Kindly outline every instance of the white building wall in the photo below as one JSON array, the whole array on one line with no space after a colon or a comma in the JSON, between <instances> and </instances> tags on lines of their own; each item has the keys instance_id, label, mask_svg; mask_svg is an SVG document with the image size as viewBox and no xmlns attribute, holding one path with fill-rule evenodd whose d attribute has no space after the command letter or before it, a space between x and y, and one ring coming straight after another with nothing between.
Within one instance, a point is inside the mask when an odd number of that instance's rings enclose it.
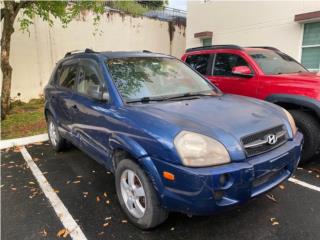
<instances>
[{"instance_id":1,"label":"white building wall","mask_svg":"<svg viewBox=\"0 0 320 240\"><path fill-rule=\"evenodd\" d=\"M13 69L11 97L16 99L19 92L21 95L20 99L24 101L39 97L43 92L43 88L46 84L57 61L64 57L65 53L72 50L90 48L97 51L117 51L146 50L173 55L180 58L185 50L185 27L175 25L175 30L170 51L170 42L168 22L142 17L133 17L116 13L103 16L98 27L98 32L94 35L95 29L91 15L87 16L86 19L79 19L70 23L67 28L62 28L60 21L55 21L54 26L51 28L44 22L38 18L35 19L34 24L30 26L29 33L22 33L19 29L18 23L15 24L15 31L12 37L10 61ZM1 81L2 83L2 77L0 72Z\"/></svg>"},{"instance_id":2,"label":"white building wall","mask_svg":"<svg viewBox=\"0 0 320 240\"><path fill-rule=\"evenodd\" d=\"M236 44L242 46L272 46L278 48L300 61L301 55L301 48L303 32L303 24L294 21L294 16L298 14L316 11L320 11L320 1L309 1L305 0L289 1L212 1L189 1L187 11L187 40L186 44L187 48L199 46L203 46L201 40L194 37L194 33L206 31L213 31L213 44Z\"/></svg>"}]
</instances>

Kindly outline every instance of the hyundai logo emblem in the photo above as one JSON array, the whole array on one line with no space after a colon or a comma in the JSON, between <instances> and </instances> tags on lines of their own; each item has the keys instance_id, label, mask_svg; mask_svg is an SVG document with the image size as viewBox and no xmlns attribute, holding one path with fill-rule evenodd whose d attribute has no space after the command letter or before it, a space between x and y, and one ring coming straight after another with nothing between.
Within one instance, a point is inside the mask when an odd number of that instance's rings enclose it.
<instances>
[{"instance_id":1,"label":"hyundai logo emblem","mask_svg":"<svg viewBox=\"0 0 320 240\"><path fill-rule=\"evenodd\" d=\"M270 134L266 136L266 141L267 139L268 144L272 145L276 144L277 140L277 136L274 134Z\"/></svg>"}]
</instances>

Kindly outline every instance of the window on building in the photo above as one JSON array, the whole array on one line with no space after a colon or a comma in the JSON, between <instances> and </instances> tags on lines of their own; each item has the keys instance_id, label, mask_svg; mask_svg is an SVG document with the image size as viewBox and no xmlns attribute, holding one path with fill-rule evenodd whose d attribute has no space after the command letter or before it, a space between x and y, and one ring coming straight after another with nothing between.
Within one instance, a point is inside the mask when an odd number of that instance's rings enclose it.
<instances>
[{"instance_id":1,"label":"window on building","mask_svg":"<svg viewBox=\"0 0 320 240\"><path fill-rule=\"evenodd\" d=\"M206 38L202 39L203 46L211 46L212 44L212 38Z\"/></svg>"},{"instance_id":2,"label":"window on building","mask_svg":"<svg viewBox=\"0 0 320 240\"><path fill-rule=\"evenodd\" d=\"M208 54L200 54L198 55L192 55L187 57L186 62L189 65L194 69L200 73L200 74L207 75L207 71L208 63L210 55Z\"/></svg>"},{"instance_id":3,"label":"window on building","mask_svg":"<svg viewBox=\"0 0 320 240\"><path fill-rule=\"evenodd\" d=\"M315 22L313 23L308 23L304 24L304 31L302 47L302 55L301 62L308 70L313 71L320 71L320 22Z\"/></svg>"},{"instance_id":4,"label":"window on building","mask_svg":"<svg viewBox=\"0 0 320 240\"><path fill-rule=\"evenodd\" d=\"M62 68L59 80L59 85L65 88L74 89L76 81L77 73L77 66L75 65L64 66L63 68Z\"/></svg>"},{"instance_id":5,"label":"window on building","mask_svg":"<svg viewBox=\"0 0 320 240\"><path fill-rule=\"evenodd\" d=\"M247 66L249 67L248 63L240 56L235 54L223 53L219 54L217 54L215 61L214 67L214 71L213 75L220 76L232 76L232 68L238 66Z\"/></svg>"}]
</instances>

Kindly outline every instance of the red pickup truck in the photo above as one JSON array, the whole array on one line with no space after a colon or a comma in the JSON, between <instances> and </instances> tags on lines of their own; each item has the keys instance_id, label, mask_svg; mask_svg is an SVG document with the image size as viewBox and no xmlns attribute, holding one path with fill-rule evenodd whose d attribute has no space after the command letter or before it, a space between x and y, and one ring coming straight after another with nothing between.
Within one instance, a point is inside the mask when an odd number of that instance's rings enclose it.
<instances>
[{"instance_id":1,"label":"red pickup truck","mask_svg":"<svg viewBox=\"0 0 320 240\"><path fill-rule=\"evenodd\" d=\"M181 59L207 78L224 92L257 98L274 103L288 110L294 118L299 129L304 135L305 141L303 149L303 156L302 163L312 158L320 148L320 75L309 71L292 58L279 50L271 47L248 47L244 48L234 45L213 45L213 46L194 48L188 49Z\"/></svg>"}]
</instances>

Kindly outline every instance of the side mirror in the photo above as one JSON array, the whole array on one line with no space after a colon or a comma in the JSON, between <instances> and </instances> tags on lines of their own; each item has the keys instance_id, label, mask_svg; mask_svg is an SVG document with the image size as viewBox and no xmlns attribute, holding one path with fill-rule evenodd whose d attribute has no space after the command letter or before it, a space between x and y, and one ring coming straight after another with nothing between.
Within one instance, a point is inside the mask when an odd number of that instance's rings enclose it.
<instances>
[{"instance_id":1,"label":"side mirror","mask_svg":"<svg viewBox=\"0 0 320 240\"><path fill-rule=\"evenodd\" d=\"M96 86L92 85L94 86L89 86L88 91L88 96L92 98L93 99L101 101L108 101L109 99L109 95L105 90L103 87L99 86Z\"/></svg>"},{"instance_id":2,"label":"side mirror","mask_svg":"<svg viewBox=\"0 0 320 240\"><path fill-rule=\"evenodd\" d=\"M232 74L238 76L246 78L250 78L254 75L253 74L251 70L248 66L236 66L232 68Z\"/></svg>"}]
</instances>

